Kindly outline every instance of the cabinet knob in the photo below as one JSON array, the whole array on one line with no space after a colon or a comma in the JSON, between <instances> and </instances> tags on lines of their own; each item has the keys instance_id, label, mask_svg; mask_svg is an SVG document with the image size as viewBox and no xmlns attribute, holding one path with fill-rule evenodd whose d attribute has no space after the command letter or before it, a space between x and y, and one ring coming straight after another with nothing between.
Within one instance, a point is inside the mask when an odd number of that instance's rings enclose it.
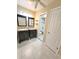
<instances>
[{"instance_id":1,"label":"cabinet knob","mask_svg":"<svg viewBox=\"0 0 79 59\"><path fill-rule=\"evenodd\" d=\"M48 34L50 33L49 31Z\"/></svg>"}]
</instances>

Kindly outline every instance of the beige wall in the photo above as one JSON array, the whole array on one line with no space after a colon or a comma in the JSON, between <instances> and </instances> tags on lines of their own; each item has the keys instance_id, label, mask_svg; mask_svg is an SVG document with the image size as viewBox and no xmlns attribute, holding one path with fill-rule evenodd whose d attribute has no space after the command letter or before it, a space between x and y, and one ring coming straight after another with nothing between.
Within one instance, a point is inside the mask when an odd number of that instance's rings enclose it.
<instances>
[{"instance_id":1,"label":"beige wall","mask_svg":"<svg viewBox=\"0 0 79 59\"><path fill-rule=\"evenodd\" d=\"M50 3L47 7L40 10L36 12L36 14L35 19L39 21L39 18L41 14L47 12L51 9L55 8L61 5L61 0L56 0L52 2L51 1L51 5ZM38 25L34 26L38 29ZM39 22L38 21L38 23L39 23Z\"/></svg>"},{"instance_id":2,"label":"beige wall","mask_svg":"<svg viewBox=\"0 0 79 59\"><path fill-rule=\"evenodd\" d=\"M40 10L36 12L25 8L19 5L17 5L17 8L23 11L24 12L31 14L35 19L35 27L37 30L39 25L39 18L41 14L47 12L51 9L52 9L61 5L61 0L56 0L52 2L51 1L51 5L50 3L47 7ZM38 24L37 26L36 24L36 22ZM38 21L38 22L37 22L37 21Z\"/></svg>"},{"instance_id":3,"label":"beige wall","mask_svg":"<svg viewBox=\"0 0 79 59\"><path fill-rule=\"evenodd\" d=\"M23 11L23 12L27 14L32 15L32 17L36 18L35 17L35 12L26 8L23 7L19 5L17 5L17 10ZM27 27L18 27L18 29L27 29ZM36 29L35 26L34 28Z\"/></svg>"},{"instance_id":4,"label":"beige wall","mask_svg":"<svg viewBox=\"0 0 79 59\"><path fill-rule=\"evenodd\" d=\"M35 12L26 8L23 7L19 5L17 5L17 9L18 9L26 13L31 14L34 18L35 16Z\"/></svg>"}]
</instances>

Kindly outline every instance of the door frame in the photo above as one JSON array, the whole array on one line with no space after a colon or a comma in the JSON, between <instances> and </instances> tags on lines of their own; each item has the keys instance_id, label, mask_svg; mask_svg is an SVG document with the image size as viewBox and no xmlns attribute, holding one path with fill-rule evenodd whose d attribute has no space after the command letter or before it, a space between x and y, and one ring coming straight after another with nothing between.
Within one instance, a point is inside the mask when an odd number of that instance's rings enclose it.
<instances>
[{"instance_id":1,"label":"door frame","mask_svg":"<svg viewBox=\"0 0 79 59\"><path fill-rule=\"evenodd\" d=\"M39 16L39 18L40 20L40 16L45 15L45 14L48 15L47 14L47 12L43 12L45 13L41 13ZM44 36L45 38L45 32L46 28L45 27L45 29L44 32L43 36L44 34L43 39L43 43L45 41ZM45 26L46 27L46 19L45 20ZM47 19L47 17L46 15L46 17ZM40 23L40 22L39 21L39 23Z\"/></svg>"}]
</instances>

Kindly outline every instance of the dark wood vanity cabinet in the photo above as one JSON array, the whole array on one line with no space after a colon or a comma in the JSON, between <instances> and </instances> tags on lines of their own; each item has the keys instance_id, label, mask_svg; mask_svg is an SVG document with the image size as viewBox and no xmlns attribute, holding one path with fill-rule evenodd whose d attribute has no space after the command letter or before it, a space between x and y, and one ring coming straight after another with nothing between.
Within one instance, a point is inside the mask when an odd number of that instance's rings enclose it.
<instances>
[{"instance_id":1,"label":"dark wood vanity cabinet","mask_svg":"<svg viewBox=\"0 0 79 59\"><path fill-rule=\"evenodd\" d=\"M37 30L29 30L29 37L32 38L36 38L37 36Z\"/></svg>"},{"instance_id":2,"label":"dark wood vanity cabinet","mask_svg":"<svg viewBox=\"0 0 79 59\"><path fill-rule=\"evenodd\" d=\"M18 31L17 35L18 33L17 38L18 42L20 43L26 40L33 39L31 38L36 38L37 36L37 30L29 30L25 31Z\"/></svg>"},{"instance_id":3,"label":"dark wood vanity cabinet","mask_svg":"<svg viewBox=\"0 0 79 59\"><path fill-rule=\"evenodd\" d=\"M22 41L29 40L29 32L27 31L18 31L18 39L19 37L18 42L21 43Z\"/></svg>"}]
</instances>

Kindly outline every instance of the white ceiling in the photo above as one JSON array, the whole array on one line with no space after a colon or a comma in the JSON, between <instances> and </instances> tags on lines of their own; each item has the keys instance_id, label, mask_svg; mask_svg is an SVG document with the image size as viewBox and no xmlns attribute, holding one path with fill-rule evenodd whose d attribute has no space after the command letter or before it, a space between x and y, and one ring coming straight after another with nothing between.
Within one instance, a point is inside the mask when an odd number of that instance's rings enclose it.
<instances>
[{"instance_id":1,"label":"white ceiling","mask_svg":"<svg viewBox=\"0 0 79 59\"><path fill-rule=\"evenodd\" d=\"M33 11L37 11L43 8L45 8L41 5L40 4L39 2L38 5L38 6L35 10L35 6L36 2L32 2L28 0L17 0L17 4L28 9L32 10ZM43 5L47 5L46 6L52 2L54 0L39 0L45 4Z\"/></svg>"}]
</instances>

